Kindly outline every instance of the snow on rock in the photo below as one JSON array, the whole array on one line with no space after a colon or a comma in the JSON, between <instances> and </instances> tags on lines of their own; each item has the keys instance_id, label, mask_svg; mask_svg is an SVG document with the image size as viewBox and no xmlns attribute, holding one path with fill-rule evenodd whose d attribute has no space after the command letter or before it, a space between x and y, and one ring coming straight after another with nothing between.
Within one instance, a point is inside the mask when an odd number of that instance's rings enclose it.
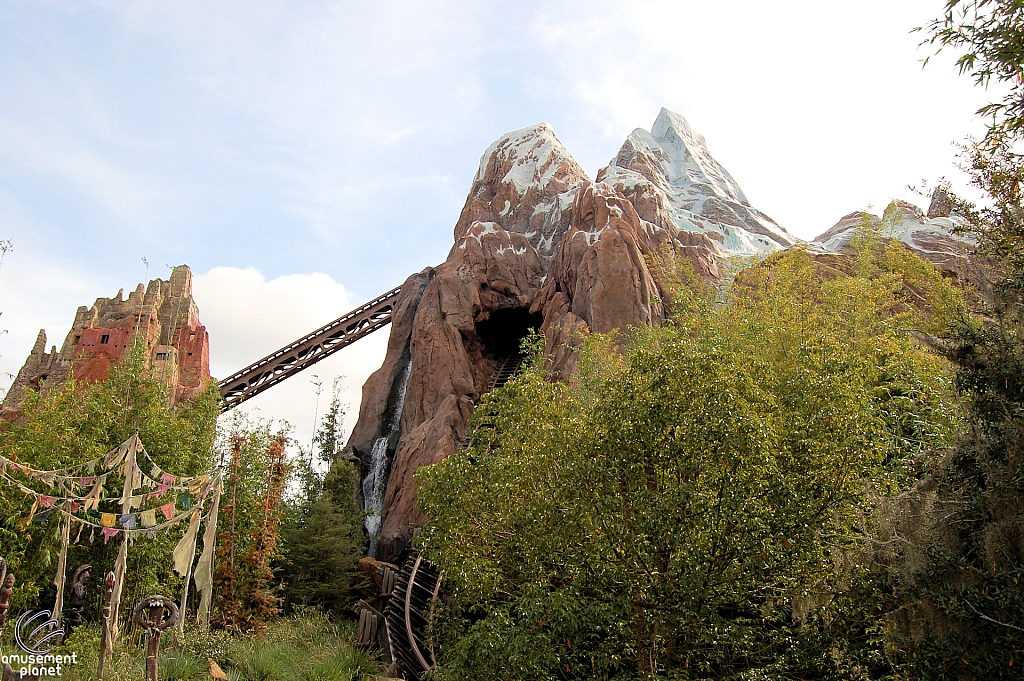
<instances>
[{"instance_id":1,"label":"snow on rock","mask_svg":"<svg viewBox=\"0 0 1024 681\"><path fill-rule=\"evenodd\" d=\"M587 175L561 143L549 125L542 123L505 134L490 145L483 155L465 205L455 228L455 239L457 245L475 223L494 222L506 231L525 235L532 246L543 259L551 259L569 225L574 197L581 187L589 181Z\"/></svg>"},{"instance_id":2,"label":"snow on rock","mask_svg":"<svg viewBox=\"0 0 1024 681\"><path fill-rule=\"evenodd\" d=\"M971 245L970 239L953 233L960 219L948 216L948 210L943 210L944 200L938 193L942 190L936 190L927 216L918 206L899 200L893 200L886 209L882 217L861 211L856 211L844 216L831 228L814 239L809 245L813 252L828 253L838 253L848 248L859 227L868 224L879 231L881 237L902 242L909 250L934 263L944 271L954 275L961 272Z\"/></svg>"},{"instance_id":3,"label":"snow on rock","mask_svg":"<svg viewBox=\"0 0 1024 681\"><path fill-rule=\"evenodd\" d=\"M696 133L683 116L662 108L650 132L639 128L631 133L610 165L600 171L597 180L611 185L633 202L642 218L665 229L704 234L716 243L721 255L753 255L787 248L800 241L769 217L751 206L735 179L712 157L703 136Z\"/></svg>"}]
</instances>

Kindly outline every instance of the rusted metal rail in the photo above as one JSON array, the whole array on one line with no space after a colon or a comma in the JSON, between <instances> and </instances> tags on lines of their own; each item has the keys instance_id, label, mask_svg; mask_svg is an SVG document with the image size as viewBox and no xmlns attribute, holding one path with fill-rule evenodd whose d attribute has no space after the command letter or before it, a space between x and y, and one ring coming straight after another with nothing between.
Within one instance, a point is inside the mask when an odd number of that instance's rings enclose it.
<instances>
[{"instance_id":1,"label":"rusted metal rail","mask_svg":"<svg viewBox=\"0 0 1024 681\"><path fill-rule=\"evenodd\" d=\"M222 411L227 411L358 340L391 323L395 300L401 292L401 287L397 287L254 363L220 382L219 386L223 401Z\"/></svg>"},{"instance_id":2,"label":"rusted metal rail","mask_svg":"<svg viewBox=\"0 0 1024 681\"><path fill-rule=\"evenodd\" d=\"M428 563L414 553L406 562L396 579L391 597L388 601L384 613L386 620L392 655L413 678L420 678L436 664L433 647L429 637L430 622L441 590L442 576Z\"/></svg>"}]
</instances>

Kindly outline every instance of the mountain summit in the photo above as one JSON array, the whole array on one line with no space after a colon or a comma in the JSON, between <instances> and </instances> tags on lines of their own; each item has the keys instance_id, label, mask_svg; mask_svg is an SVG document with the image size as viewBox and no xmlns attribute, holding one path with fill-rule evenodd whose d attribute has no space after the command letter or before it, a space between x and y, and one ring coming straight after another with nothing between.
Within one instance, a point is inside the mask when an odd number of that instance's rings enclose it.
<instances>
[{"instance_id":1,"label":"mountain summit","mask_svg":"<svg viewBox=\"0 0 1024 681\"><path fill-rule=\"evenodd\" d=\"M720 282L723 257L766 254L792 246L800 241L751 204L736 181L712 156L705 141L682 116L662 108L651 129L632 131L611 163L592 181L546 123L504 134L486 149L455 228L453 246L445 263L408 278L396 303L385 362L364 384L359 416L345 452L359 461L362 477L387 486L382 501L378 492L363 503L379 531L374 549L381 560L398 561L423 518L415 503L415 471L449 456L467 436L466 426L482 394L502 384L520 366L522 340L533 333L541 336L551 375L567 377L573 371L582 337L588 332L628 334L630 327L662 324L677 285L692 272L710 282ZM817 252L842 249L860 215L839 225L809 247ZM905 230L919 247L924 243L912 225Z\"/></svg>"},{"instance_id":2,"label":"mountain summit","mask_svg":"<svg viewBox=\"0 0 1024 681\"><path fill-rule=\"evenodd\" d=\"M764 213L752 207L736 180L712 156L703 137L694 131L684 117L662 108L650 132L639 128L631 133L612 162L598 174L598 180L608 183L624 194L637 193L637 188L642 186L642 193L655 194L659 202L664 205L674 228L678 231L702 233L714 240L724 255L753 255L789 247L799 241Z\"/></svg>"}]
</instances>

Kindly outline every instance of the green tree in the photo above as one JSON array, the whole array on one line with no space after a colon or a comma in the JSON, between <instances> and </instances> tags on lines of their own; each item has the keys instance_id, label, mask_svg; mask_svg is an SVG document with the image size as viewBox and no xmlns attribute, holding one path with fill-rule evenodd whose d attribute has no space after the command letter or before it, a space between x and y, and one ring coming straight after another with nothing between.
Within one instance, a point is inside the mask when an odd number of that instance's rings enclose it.
<instances>
[{"instance_id":1,"label":"green tree","mask_svg":"<svg viewBox=\"0 0 1024 681\"><path fill-rule=\"evenodd\" d=\"M897 559L890 562L880 591L886 592L891 621L889 646L902 661L900 672L907 678L1005 679L1020 678L1021 652L1024 648L1024 486L1024 381L1024 339L1022 335L1024 292L1024 215L1020 194L1024 163L1014 150L1024 130L1024 5L1018 0L947 0L944 15L927 26L930 43L958 51L961 73L970 73L980 86L1000 81L1007 91L1001 101L989 104L979 112L992 116L985 139L962 146L962 165L986 197L981 207L953 196L954 214L961 219L961 229L976 241L974 268L970 273L979 290L972 305L975 316L959 319L938 343L957 367L956 386L968 400L969 427L954 449L941 458L923 485L907 494L915 529L901 541Z\"/></svg>"},{"instance_id":2,"label":"green tree","mask_svg":"<svg viewBox=\"0 0 1024 681\"><path fill-rule=\"evenodd\" d=\"M1019 0L946 0L943 14L926 25L915 29L926 34L924 44L936 45L937 51L948 48L958 53L957 65L961 74L969 74L979 86L986 88L994 81L1007 90L1001 100L984 105L977 113L993 117L988 136L1018 136L1024 129L1024 17L1024 3Z\"/></svg>"},{"instance_id":3,"label":"green tree","mask_svg":"<svg viewBox=\"0 0 1024 681\"><path fill-rule=\"evenodd\" d=\"M344 413L340 400L340 382L335 380L330 405L314 437L317 461L301 458L297 465L298 494L288 501L286 522L281 532L284 548L277 574L285 581L288 606L315 605L336 615L346 612L358 597L364 578L356 562L365 555L366 538L362 528L362 516L357 500L358 472L354 462L340 458L344 436L342 428ZM324 465L330 468L326 476L319 472Z\"/></svg>"},{"instance_id":4,"label":"green tree","mask_svg":"<svg viewBox=\"0 0 1024 681\"><path fill-rule=\"evenodd\" d=\"M0 451L4 456L43 470L72 466L101 456L137 432L153 460L162 468L180 476L197 475L211 470L219 395L215 385L171 410L167 387L148 372L142 348L134 348L113 368L107 380L96 384L82 384L72 379L42 394L27 390L19 419L0 428ZM23 530L16 523L27 515L32 504L17 488L0 484L0 548L18 577L15 608L30 605L53 580L59 541L59 525L56 514L45 525L30 525ZM132 579L125 590L125 602L136 595L141 598L161 585L179 586L182 580L171 571L170 553L185 528L159 534L155 539L136 542L129 553L128 573ZM68 553L68 569L85 562L93 565L93 575L101 575L111 568L117 552L116 542L106 545L86 531Z\"/></svg>"},{"instance_id":5,"label":"green tree","mask_svg":"<svg viewBox=\"0 0 1024 681\"><path fill-rule=\"evenodd\" d=\"M666 328L631 329L624 355L617 354L612 338L593 336L585 343L576 375L569 383L550 382L539 356L519 378L485 397L473 418L471 443L441 463L421 470L419 503L431 519L423 532L422 552L441 568L462 612L447 618L435 631L442 657L438 678L552 679L685 678L771 678L793 674L836 676L837 665L803 642L822 608L849 590L850 574L835 568L861 540L873 496L898 493L916 476L921 452L951 442L960 421L947 364L914 341L905 330L954 314L956 295L938 273L876 240L851 257L823 264L801 249L775 255L740 275L724 303L697 289L678 288L674 318ZM943 294L912 307L905 280L920 277ZM870 273L859 266L871 255Z\"/></svg>"}]
</instances>

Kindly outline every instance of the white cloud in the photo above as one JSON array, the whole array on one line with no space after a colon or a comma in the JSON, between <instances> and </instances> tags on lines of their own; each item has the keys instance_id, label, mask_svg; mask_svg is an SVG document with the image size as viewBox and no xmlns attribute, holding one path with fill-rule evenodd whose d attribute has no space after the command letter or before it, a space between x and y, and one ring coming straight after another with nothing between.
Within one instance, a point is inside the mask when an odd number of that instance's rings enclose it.
<instances>
[{"instance_id":1,"label":"white cloud","mask_svg":"<svg viewBox=\"0 0 1024 681\"><path fill-rule=\"evenodd\" d=\"M287 275L268 280L254 268L218 267L194 277L193 290L202 321L210 334L211 370L216 377L223 378L344 314L359 304L341 284L321 273ZM264 418L283 419L295 427L295 438L307 447L314 428L314 412L322 414L329 401L332 378L342 375L342 402L349 405L345 424L349 430L357 417L362 383L384 360L388 329L365 338L246 402L239 408ZM316 389L312 383L318 380L323 384L318 411Z\"/></svg>"},{"instance_id":2,"label":"white cloud","mask_svg":"<svg viewBox=\"0 0 1024 681\"><path fill-rule=\"evenodd\" d=\"M67 182L72 188L97 202L110 215L139 223L152 217L154 202L167 200L172 194L166 190L150 186L136 173L131 172L89 146L85 140L52 120L37 120L28 125L0 117L0 157L26 170L46 176L56 176Z\"/></svg>"}]
</instances>

